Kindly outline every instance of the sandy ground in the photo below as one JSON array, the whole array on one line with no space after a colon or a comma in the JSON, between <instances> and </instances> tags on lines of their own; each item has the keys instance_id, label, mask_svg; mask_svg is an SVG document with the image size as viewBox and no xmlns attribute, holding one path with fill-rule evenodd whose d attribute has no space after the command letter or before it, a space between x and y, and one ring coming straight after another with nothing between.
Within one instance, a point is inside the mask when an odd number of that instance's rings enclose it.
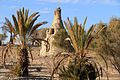
<instances>
[{"instance_id":1,"label":"sandy ground","mask_svg":"<svg viewBox=\"0 0 120 80\"><path fill-rule=\"evenodd\" d=\"M53 58L51 57L42 56L41 57L39 48L32 47L34 48L32 48L33 60L30 59L29 73L30 77L28 79L24 79L27 80L50 80L50 76L52 72L54 66L53 63ZM2 59L1 54L2 56L2 51L3 47L0 47L0 80L17 80L17 78L12 76L10 73L10 67L9 69L10 65L13 65L16 61L16 57L17 59L16 54L17 56L16 52L17 50L15 47L12 51L12 54L8 54L6 57L6 63L8 64L5 64L9 67L7 69L3 68L2 63ZM120 80L120 78L117 72L115 71L117 70L112 69L114 68L109 65L109 69L107 73L110 75L108 76L111 76L110 80ZM100 61L100 65L101 64L105 65L104 64L98 56L96 59L97 62L97 59L99 63ZM106 77L102 77L102 80L107 80ZM96 54L91 55L94 57L96 57ZM24 80L22 77L22 79L20 80ZM104 67L106 66L102 66ZM57 78L56 80L58 80Z\"/></svg>"}]
</instances>

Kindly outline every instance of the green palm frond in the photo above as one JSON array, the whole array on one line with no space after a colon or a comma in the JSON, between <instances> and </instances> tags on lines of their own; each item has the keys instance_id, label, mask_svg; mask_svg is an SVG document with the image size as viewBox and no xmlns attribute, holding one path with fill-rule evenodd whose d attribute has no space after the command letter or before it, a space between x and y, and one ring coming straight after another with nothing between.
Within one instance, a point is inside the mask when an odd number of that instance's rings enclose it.
<instances>
[{"instance_id":1,"label":"green palm frond","mask_svg":"<svg viewBox=\"0 0 120 80\"><path fill-rule=\"evenodd\" d=\"M77 63L71 62L68 66L68 67L63 66L60 68L59 75L60 79L64 80L95 80L95 77L96 78L98 74L97 74L99 71L97 66L96 63L92 62L94 63L89 62L91 61L90 58L84 57L85 58L76 59L79 61L76 61L80 63L75 64ZM94 78L94 79L92 77L92 79L89 77L93 76Z\"/></svg>"},{"instance_id":2,"label":"green palm frond","mask_svg":"<svg viewBox=\"0 0 120 80\"><path fill-rule=\"evenodd\" d=\"M37 15L40 13L38 12L32 14L28 17L27 22L28 24L31 23L32 19Z\"/></svg>"},{"instance_id":3,"label":"green palm frond","mask_svg":"<svg viewBox=\"0 0 120 80\"><path fill-rule=\"evenodd\" d=\"M20 12L18 12L18 25L19 31L19 35L22 36L22 28L23 30L22 26L23 24L22 23L22 19L20 15Z\"/></svg>"},{"instance_id":4,"label":"green palm frond","mask_svg":"<svg viewBox=\"0 0 120 80\"><path fill-rule=\"evenodd\" d=\"M35 21L37 20L40 15L39 14L38 16L39 12L34 13L29 16L28 17L29 10L26 9L26 11L24 8L20 9L17 11L17 16L16 18L13 14L12 16L14 24L14 27L11 22L6 18L6 22L9 28L11 29L9 30L13 32L14 30L14 34L18 34L22 42L24 40L25 42L26 39L24 38L28 38L28 34L29 34L29 38L33 32L40 26L47 23L48 22L42 21L44 22L39 22L39 23L34 25Z\"/></svg>"},{"instance_id":5,"label":"green palm frond","mask_svg":"<svg viewBox=\"0 0 120 80\"><path fill-rule=\"evenodd\" d=\"M11 22L5 17L6 22L5 23L6 27L7 25L8 27L10 31L10 32L15 33L15 30Z\"/></svg>"},{"instance_id":6,"label":"green palm frond","mask_svg":"<svg viewBox=\"0 0 120 80\"><path fill-rule=\"evenodd\" d=\"M40 15L36 16L29 24L29 26L26 25L26 28L28 32L30 31L34 24L37 19Z\"/></svg>"},{"instance_id":7,"label":"green palm frond","mask_svg":"<svg viewBox=\"0 0 120 80\"><path fill-rule=\"evenodd\" d=\"M39 27L44 24L48 24L47 23L46 21L42 22L41 22L33 26L29 33L29 37L32 33L33 34L34 31Z\"/></svg>"},{"instance_id":8,"label":"green palm frond","mask_svg":"<svg viewBox=\"0 0 120 80\"><path fill-rule=\"evenodd\" d=\"M25 11L24 8L24 6L21 11L22 11L22 15L26 14L23 12Z\"/></svg>"},{"instance_id":9,"label":"green palm frond","mask_svg":"<svg viewBox=\"0 0 120 80\"><path fill-rule=\"evenodd\" d=\"M104 27L100 29L93 35L95 28L95 27L96 26L92 25L87 32L85 29L85 25L87 21L87 16L85 19L82 25L81 24L79 25L76 16L74 19L74 24L72 25L68 17L67 19L68 20L64 22L66 27L68 31L68 33L71 39L73 46L76 51L76 53L82 50L86 50L89 46L91 42L104 28Z\"/></svg>"},{"instance_id":10,"label":"green palm frond","mask_svg":"<svg viewBox=\"0 0 120 80\"><path fill-rule=\"evenodd\" d=\"M19 30L18 26L18 22L15 16L13 14L12 17L13 19L15 30L16 28L16 32L20 31Z\"/></svg>"},{"instance_id":11,"label":"green palm frond","mask_svg":"<svg viewBox=\"0 0 120 80\"><path fill-rule=\"evenodd\" d=\"M72 25L68 17L66 22L65 20L64 22L66 27L68 31L68 33L70 36L71 40L73 44L73 46L76 51L78 51L78 46L75 38L74 31L72 29Z\"/></svg>"},{"instance_id":12,"label":"green palm frond","mask_svg":"<svg viewBox=\"0 0 120 80\"><path fill-rule=\"evenodd\" d=\"M93 38L92 34L94 31L94 25L92 25L89 30L88 30L86 34L86 39L85 48L86 50L89 46L91 42L94 37Z\"/></svg>"},{"instance_id":13,"label":"green palm frond","mask_svg":"<svg viewBox=\"0 0 120 80\"><path fill-rule=\"evenodd\" d=\"M29 10L27 8L25 11L24 18L24 22L27 22Z\"/></svg>"}]
</instances>

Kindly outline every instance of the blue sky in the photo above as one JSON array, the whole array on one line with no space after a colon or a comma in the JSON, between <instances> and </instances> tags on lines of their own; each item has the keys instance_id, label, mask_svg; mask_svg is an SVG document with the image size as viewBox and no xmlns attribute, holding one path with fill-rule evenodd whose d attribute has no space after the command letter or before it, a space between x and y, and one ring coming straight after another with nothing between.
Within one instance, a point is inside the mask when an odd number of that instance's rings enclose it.
<instances>
[{"instance_id":1,"label":"blue sky","mask_svg":"<svg viewBox=\"0 0 120 80\"><path fill-rule=\"evenodd\" d=\"M2 26L2 24L5 20L3 19L6 17L11 20L12 20L11 15L16 13L17 10L23 7L27 9L29 9L30 13L33 12L39 12L41 16L39 17L38 22L44 21L48 21L48 24L43 26L44 27L50 27L51 24L53 19L53 13L56 8L60 6L62 10L62 18L64 21L68 17L71 19L69 20L73 20L74 16L76 16L80 24L81 23L82 23L85 17L88 16L88 19L86 27L89 28L92 24L99 23L101 21L107 23L108 23L111 18L114 17L119 17L120 19L120 0L0 0L0 26ZM2 33L1 29L0 32L1 33Z\"/></svg>"}]
</instances>

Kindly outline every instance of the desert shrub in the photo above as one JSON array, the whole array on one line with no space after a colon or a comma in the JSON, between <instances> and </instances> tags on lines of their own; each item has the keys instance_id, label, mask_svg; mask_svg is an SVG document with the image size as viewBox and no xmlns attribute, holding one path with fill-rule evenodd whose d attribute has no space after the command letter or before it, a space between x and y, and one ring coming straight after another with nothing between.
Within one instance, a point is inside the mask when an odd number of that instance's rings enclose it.
<instances>
[{"instance_id":1,"label":"desert shrub","mask_svg":"<svg viewBox=\"0 0 120 80\"><path fill-rule=\"evenodd\" d=\"M71 51L69 50L73 51L73 47L71 45L70 41L65 39L69 37L65 29L61 29L58 31L57 32L54 37L55 41L54 39L53 44L54 45L59 48L65 49L69 49L67 50Z\"/></svg>"},{"instance_id":2,"label":"desert shrub","mask_svg":"<svg viewBox=\"0 0 120 80\"><path fill-rule=\"evenodd\" d=\"M37 38L44 39L46 38L46 31L50 29L48 28L41 28L43 29L36 30L32 35L33 38Z\"/></svg>"},{"instance_id":3,"label":"desert shrub","mask_svg":"<svg viewBox=\"0 0 120 80\"><path fill-rule=\"evenodd\" d=\"M61 29L58 31L57 32L54 37L54 39L55 39L53 43L55 46L60 48L65 46L64 41L68 36L65 29Z\"/></svg>"},{"instance_id":4,"label":"desert shrub","mask_svg":"<svg viewBox=\"0 0 120 80\"><path fill-rule=\"evenodd\" d=\"M87 79L91 80L95 80L97 76L98 72L99 73L97 69L96 64L94 64L90 62L88 61L90 61L89 58L85 57L83 58L77 58L79 59L75 58L73 59L72 62L69 63L67 67L63 66L61 67L63 68L60 68L59 76L61 80L89 80Z\"/></svg>"},{"instance_id":5,"label":"desert shrub","mask_svg":"<svg viewBox=\"0 0 120 80\"><path fill-rule=\"evenodd\" d=\"M99 35L99 37L93 42L96 43L96 47L95 50L101 54L105 57L106 57L107 60L111 60L110 61L118 71L120 74L120 61L119 63L120 59L120 45L119 47L120 43L120 19L118 18L114 18L110 20L110 22L106 25L106 29ZM100 26L99 24L98 28Z\"/></svg>"}]
</instances>

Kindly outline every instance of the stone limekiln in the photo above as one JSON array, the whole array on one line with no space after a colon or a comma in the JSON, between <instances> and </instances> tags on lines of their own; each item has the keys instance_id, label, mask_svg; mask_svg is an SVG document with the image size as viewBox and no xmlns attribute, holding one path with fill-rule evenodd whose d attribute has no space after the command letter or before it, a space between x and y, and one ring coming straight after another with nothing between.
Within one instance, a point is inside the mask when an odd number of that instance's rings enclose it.
<instances>
[{"instance_id":1,"label":"stone limekiln","mask_svg":"<svg viewBox=\"0 0 120 80\"><path fill-rule=\"evenodd\" d=\"M59 51L65 51L63 49L61 50L61 49L56 47L53 43L55 40L54 36L58 33L56 32L58 32L62 29L64 29L64 28L61 16L61 10L62 9L58 8L54 11L54 18L51 26L49 30L46 31L46 36L45 40L47 40L50 44L50 48L49 52L46 52L46 43L44 42L42 42L42 44L40 52L41 55L44 56L55 54L59 52Z\"/></svg>"}]
</instances>

